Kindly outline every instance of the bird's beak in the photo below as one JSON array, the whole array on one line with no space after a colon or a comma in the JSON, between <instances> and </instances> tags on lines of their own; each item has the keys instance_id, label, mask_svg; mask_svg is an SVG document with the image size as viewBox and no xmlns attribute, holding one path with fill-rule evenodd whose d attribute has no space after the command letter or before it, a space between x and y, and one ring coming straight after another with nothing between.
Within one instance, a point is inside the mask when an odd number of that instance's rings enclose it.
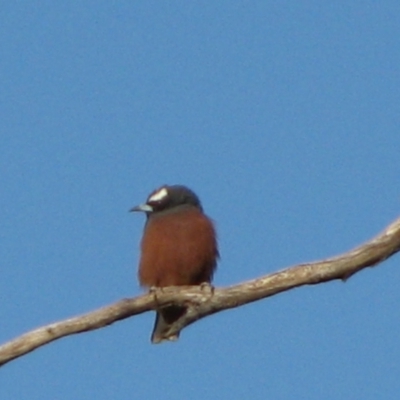
<instances>
[{"instance_id":1,"label":"bird's beak","mask_svg":"<svg viewBox=\"0 0 400 400\"><path fill-rule=\"evenodd\" d=\"M146 204L143 204L136 206L129 210L131 212L144 212L149 213L153 211L153 209L150 205Z\"/></svg>"}]
</instances>

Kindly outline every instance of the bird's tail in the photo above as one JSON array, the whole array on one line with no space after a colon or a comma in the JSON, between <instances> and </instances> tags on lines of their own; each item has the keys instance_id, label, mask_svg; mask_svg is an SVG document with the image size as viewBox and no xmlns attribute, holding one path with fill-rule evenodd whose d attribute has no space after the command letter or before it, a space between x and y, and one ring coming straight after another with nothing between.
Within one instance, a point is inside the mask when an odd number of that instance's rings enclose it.
<instances>
[{"instance_id":1,"label":"bird's tail","mask_svg":"<svg viewBox=\"0 0 400 400\"><path fill-rule=\"evenodd\" d=\"M157 311L155 323L153 331L151 337L151 342L154 344L160 343L164 341L176 341L179 337L179 333L171 335L166 334L171 324L178 320L186 311L186 307L172 306L167 307Z\"/></svg>"}]
</instances>

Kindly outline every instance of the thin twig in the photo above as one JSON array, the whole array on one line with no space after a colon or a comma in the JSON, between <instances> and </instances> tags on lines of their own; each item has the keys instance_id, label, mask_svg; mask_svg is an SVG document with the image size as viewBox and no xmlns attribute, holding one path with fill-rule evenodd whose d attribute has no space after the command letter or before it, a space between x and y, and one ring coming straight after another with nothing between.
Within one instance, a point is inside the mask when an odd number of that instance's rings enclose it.
<instances>
[{"instance_id":1,"label":"thin twig","mask_svg":"<svg viewBox=\"0 0 400 400\"><path fill-rule=\"evenodd\" d=\"M121 320L164 306L175 304L187 306L187 311L165 334L169 336L180 331L188 325L211 314L259 300L304 285L321 283L337 279L345 280L362 269L373 266L385 260L400 250L400 219L397 219L380 234L371 240L360 246L339 256L315 262L297 265L259 278L226 288L220 288L212 290L206 290L202 287L170 287L157 291L156 298L154 292L131 299L123 299L113 304L85 314L38 328L22 335L0 346L0 366L32 351L39 347L66 336L101 328Z\"/></svg>"}]
</instances>

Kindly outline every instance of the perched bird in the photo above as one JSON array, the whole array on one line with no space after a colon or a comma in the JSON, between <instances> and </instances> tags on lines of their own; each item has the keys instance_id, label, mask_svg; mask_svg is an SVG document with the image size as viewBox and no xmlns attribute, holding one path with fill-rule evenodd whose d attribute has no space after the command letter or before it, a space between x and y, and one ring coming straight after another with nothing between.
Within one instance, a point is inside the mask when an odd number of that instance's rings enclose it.
<instances>
[{"instance_id":1,"label":"perched bird","mask_svg":"<svg viewBox=\"0 0 400 400\"><path fill-rule=\"evenodd\" d=\"M200 201L197 195L187 187L179 185L164 185L154 191L148 196L146 203L134 207L129 211L140 211L146 213L147 218L141 243L141 254L138 275L141 286L152 288L157 287L188 285L198 285L211 282L219 256L215 229L212 221L205 215ZM155 324L151 338L152 343L158 343L165 340L177 340L179 335L167 336L164 334L170 325L185 313L185 307L169 306L157 311Z\"/></svg>"}]
</instances>

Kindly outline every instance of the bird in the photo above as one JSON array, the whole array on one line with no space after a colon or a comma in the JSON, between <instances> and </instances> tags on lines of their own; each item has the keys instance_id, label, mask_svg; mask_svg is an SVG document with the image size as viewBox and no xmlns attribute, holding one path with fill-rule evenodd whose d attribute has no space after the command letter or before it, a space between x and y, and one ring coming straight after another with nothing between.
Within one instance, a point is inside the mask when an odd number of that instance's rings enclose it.
<instances>
[{"instance_id":1,"label":"bird","mask_svg":"<svg viewBox=\"0 0 400 400\"><path fill-rule=\"evenodd\" d=\"M204 212L199 197L188 187L181 185L163 185L150 193L145 203L134 207L129 211L136 212L143 212L147 215L140 246L141 250L138 272L138 279L141 286L151 290L171 286L178 286L211 284L219 256L216 230L213 222ZM180 334L168 335L166 333L170 325L184 315L187 307L179 306L169 306L156 311L156 318L151 338L151 343L159 343L167 340L176 341Z\"/></svg>"}]
</instances>

